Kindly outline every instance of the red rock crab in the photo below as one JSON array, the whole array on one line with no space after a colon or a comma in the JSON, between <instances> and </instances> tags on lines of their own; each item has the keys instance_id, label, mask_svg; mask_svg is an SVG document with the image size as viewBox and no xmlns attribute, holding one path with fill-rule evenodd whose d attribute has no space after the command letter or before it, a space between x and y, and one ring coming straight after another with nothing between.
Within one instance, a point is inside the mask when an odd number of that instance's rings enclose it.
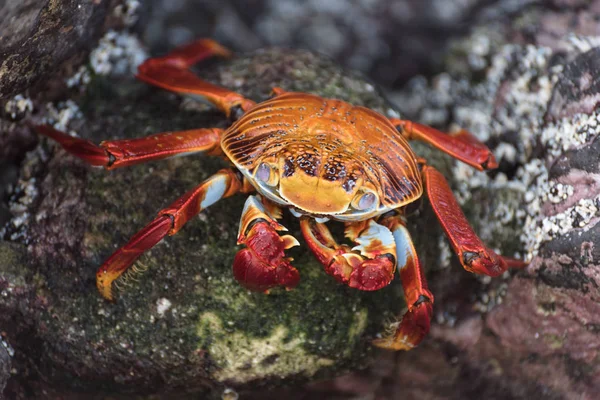
<instances>
[{"instance_id":1,"label":"red rock crab","mask_svg":"<svg viewBox=\"0 0 600 400\"><path fill-rule=\"evenodd\" d=\"M421 140L480 170L494 168L498 165L489 149L465 131L449 135L418 123L387 117L366 108L312 94L291 92L274 87L272 98L260 103L200 79L189 70L190 66L212 55L228 56L229 52L214 41L204 39L175 50L166 56L147 60L139 68L138 78L153 85L210 102L228 116L239 117L228 129L206 128L156 134L145 138L105 141L97 145L45 126L38 126L36 130L61 144L67 151L90 164L111 169L174 156L198 153L220 156L230 161L231 167L220 171L175 201L104 262L97 274L97 288L106 299L113 300L112 282L124 273L142 253L155 245L166 236L175 234L193 217L219 200L238 193L256 193L249 196L242 212L237 244L247 246L238 252L233 262L234 277L249 290L266 291L275 286L296 287L300 274L284 251L299 244L293 236L278 233L287 229L277 222L284 208L300 219L301 231L309 247L328 273L340 282L360 290L377 290L389 284L398 267L408 308L395 332L374 342L378 346L391 349L409 349L420 343L429 330L434 297L427 287L422 268L404 222L404 208L427 192L432 207L464 268L475 273L497 276L510 267L523 266L521 262L501 257L482 243L468 223L442 174L414 154L408 140ZM345 235L357 245L338 244L325 224L329 219L345 223Z\"/></svg>"}]
</instances>

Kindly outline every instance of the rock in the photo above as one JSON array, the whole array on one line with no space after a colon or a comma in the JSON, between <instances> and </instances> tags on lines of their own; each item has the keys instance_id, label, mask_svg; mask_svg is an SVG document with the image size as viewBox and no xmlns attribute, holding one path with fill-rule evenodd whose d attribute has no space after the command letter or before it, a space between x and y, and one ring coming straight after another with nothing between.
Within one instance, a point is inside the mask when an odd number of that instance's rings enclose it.
<instances>
[{"instance_id":1,"label":"rock","mask_svg":"<svg viewBox=\"0 0 600 400\"><path fill-rule=\"evenodd\" d=\"M369 360L368 340L402 309L399 281L378 293L361 293L338 286L302 247L293 253L302 276L301 286L291 292L277 291L268 296L245 292L232 278L230 271L243 195L215 205L142 258L140 266L148 270L121 293L116 304L105 303L94 290L95 268L165 205L224 165L216 159L182 158L111 172L91 169L46 142L25 157L10 204L14 216L4 232L8 241L26 244L30 264L20 261L12 279L25 283L24 297L6 306L2 325L15 321L7 336L17 355L13 363L19 373L6 388L17 397L27 393L94 395L220 396L226 388L260 399L266 387L291 386L281 397L299 393L296 384L364 366ZM514 31L515 43L507 43L507 31L477 28L472 35L452 48L444 73L431 81L416 79L396 99L412 119L447 129L459 126L471 130L493 147L502 164L498 172L478 173L417 143L415 149L446 174L478 234L505 255L536 257L527 272L507 274L495 280L482 279L460 270L425 200L410 217L410 227L436 300L432 337L411 353L380 357L370 375L358 373L345 378L345 385L393 397L400 393L446 397L562 398L576 392L584 397L595 391L596 296L593 236L571 237L560 229L584 222L584 229L595 225L594 205L571 206L596 195L567 188L595 188L594 146L584 129L573 141L566 136L555 142L549 139L593 124L591 118L571 114L593 108L596 72L578 69L579 56L593 69L595 56L586 40L565 40L555 47L529 46ZM211 109L132 81L118 74L94 77L87 87L75 87L65 102L54 104L54 113L36 105L36 120L47 117L96 142L113 137L136 137L160 131L205 126L227 127L228 121ZM273 85L340 98L391 114L395 113L372 85L307 52L262 51L199 69L202 76L256 99L265 99ZM288 216L283 222L300 239L296 222ZM567 210L572 213L555 227L552 217ZM375 390L378 374L385 374L384 385ZM515 22L526 26L533 17L526 15ZM539 27L532 32L544 39L549 35Z\"/></svg>"},{"instance_id":2,"label":"rock","mask_svg":"<svg viewBox=\"0 0 600 400\"><path fill-rule=\"evenodd\" d=\"M598 137L600 130L598 107L600 96L596 77L600 74L598 36L584 36L593 33L585 22L600 4L596 2L587 8L553 10L533 9L515 18L514 31L505 28L506 37L499 36L497 26L477 27L470 37L453 45L453 50L447 58L449 74L441 74L430 81L414 79L407 90L394 97L411 112L412 118L444 128L449 125L460 126L487 138L501 163L499 172L486 176L465 170L459 165L453 170L456 176L472 175L458 188L458 197L468 208L471 190L491 185L516 188L522 192L521 205L496 202L491 213L495 220L517 227L523 251L532 264L507 282L492 280L485 292L471 293L476 298L457 301L454 291L437 287L437 282L446 280L438 274L430 276L437 298L438 313L454 316L451 320L434 327L432 333L434 340L398 362L397 370L407 370L416 356L421 365L425 359L444 364L447 371L414 384L410 374L402 373L395 377L397 383L384 391L403 390L422 395L420 388L426 387L431 398L446 397L448 388L435 382L450 380L456 397L541 398L595 398L600 386L599 292L600 274L597 247L600 209L598 185ZM480 49L480 43L487 43L487 50L474 62L470 48ZM542 23L571 18L578 24L567 25ZM481 316L455 310L479 309ZM531 36L522 36L526 26ZM454 366L446 365L450 357Z\"/></svg>"},{"instance_id":3,"label":"rock","mask_svg":"<svg viewBox=\"0 0 600 400\"><path fill-rule=\"evenodd\" d=\"M51 72L56 78L59 74L57 70L67 59L79 56L79 61L84 58L80 56L98 36L103 28L103 24L110 2L107 0L82 3L72 0L47 1L37 0L8 0L0 7L3 17L0 23L0 32L6 33L0 37L0 100L23 92Z\"/></svg>"},{"instance_id":4,"label":"rock","mask_svg":"<svg viewBox=\"0 0 600 400\"><path fill-rule=\"evenodd\" d=\"M0 399L4 398L3 397L2 393L10 376L11 362L10 358L11 356L9 352L9 345L2 341L0 341Z\"/></svg>"},{"instance_id":5,"label":"rock","mask_svg":"<svg viewBox=\"0 0 600 400\"><path fill-rule=\"evenodd\" d=\"M185 157L108 172L88 167L47 141L26 156L10 206L15 215L4 231L9 241L27 244L28 265L18 264L11 269L17 278L28 283L34 298L7 307L5 316L14 316L24 304L30 304L25 318L16 319L16 331L22 323L35 328L9 338L17 353L26 355L17 367L21 373L9 389L18 393L20 385L34 393L81 394L178 395L191 394L217 397L227 386L241 392L330 376L363 365L370 352L369 341L402 309L400 282L376 293L359 292L337 284L304 248L291 252L301 273L302 283L293 291L275 290L269 295L247 292L232 278L231 263L237 248L235 241L244 198L240 196L220 202L186 225L184 229L144 255L137 266L146 272L127 282L113 305L102 299L95 288L95 271L102 261L154 216L157 211L225 165L221 160L207 157ZM214 110L135 81L129 76L97 77L59 108L64 111L72 108L66 128L96 142L113 137L137 137L161 131L207 126L224 127L231 122ZM327 96L342 98L386 112L388 106L372 85L349 73L345 73L331 61L306 52L269 50L218 63L216 69L200 69L202 75L257 99L265 99L274 84L290 90L315 91ZM301 238L297 221L288 215L283 222L297 238Z\"/></svg>"},{"instance_id":6,"label":"rock","mask_svg":"<svg viewBox=\"0 0 600 400\"><path fill-rule=\"evenodd\" d=\"M147 45L159 53L198 37L211 37L238 51L251 51L270 46L307 49L328 55L345 67L361 71L386 88L398 88L416 74L432 73L439 70L443 60L445 49L451 39L465 35L474 19L509 20L516 10L527 6L528 2L472 0L468 1L410 0L329 1L325 2L286 0L254 0L250 3L234 0L179 0L176 4L166 3L160 0L148 0L145 7L140 10L140 23L138 27Z\"/></svg>"},{"instance_id":7,"label":"rock","mask_svg":"<svg viewBox=\"0 0 600 400\"><path fill-rule=\"evenodd\" d=\"M69 0L8 0L0 3L0 86L0 197L5 199L4 190L15 182L14 174L25 153L36 145L37 139L25 124L18 123L34 113L34 104L39 105L36 95L41 95L43 101L60 98L76 79L66 80L68 76L79 76L75 72L87 59L87 55L103 32L127 26L132 22L124 0L99 0L85 3ZM0 204L0 226L4 225L8 217L6 204Z\"/></svg>"},{"instance_id":8,"label":"rock","mask_svg":"<svg viewBox=\"0 0 600 400\"><path fill-rule=\"evenodd\" d=\"M353 397L449 399L493 398L502 399L595 399L600 389L599 285L598 246L600 205L598 187L600 127L598 114L599 34L597 19L600 2L557 0L516 12L509 23L473 20L473 33L452 43L444 58L443 73L429 79L417 76L403 90L390 96L409 118L445 129L463 127L481 136L493 148L500 163L499 171L486 174L475 173L457 163L449 174L455 176L454 190L466 211L479 201L485 212L469 213L479 232L488 243L505 243L504 249L532 260L528 269L496 279L477 279L454 268L444 268L446 258L430 259L427 277L436 299L434 308L436 316L430 337L415 350L394 356L382 354L371 368L316 385L305 386L304 391L290 390L271 393L272 398L300 399L339 396ZM507 200L499 197L507 189L513 193ZM493 196L480 197L492 189ZM506 224L507 229L498 229L498 224Z\"/></svg>"},{"instance_id":9,"label":"rock","mask_svg":"<svg viewBox=\"0 0 600 400\"><path fill-rule=\"evenodd\" d=\"M25 257L25 247L17 244L0 241L0 342L0 399L2 399L3 391L11 374L15 352L11 344L13 340L29 330L28 320L25 316L29 314L28 308L31 303L32 287L25 281L32 278L32 273L26 269L27 263ZM22 355L17 353L16 358L22 360ZM15 325L15 319L24 319Z\"/></svg>"}]
</instances>

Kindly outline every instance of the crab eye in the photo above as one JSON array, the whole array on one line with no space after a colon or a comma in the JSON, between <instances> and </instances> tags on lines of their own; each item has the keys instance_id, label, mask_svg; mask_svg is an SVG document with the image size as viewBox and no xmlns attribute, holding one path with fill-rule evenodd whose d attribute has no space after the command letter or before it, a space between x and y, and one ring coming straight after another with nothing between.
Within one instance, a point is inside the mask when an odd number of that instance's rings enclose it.
<instances>
[{"instance_id":1,"label":"crab eye","mask_svg":"<svg viewBox=\"0 0 600 400\"><path fill-rule=\"evenodd\" d=\"M255 175L258 180L270 186L276 186L279 180L278 175L274 169L271 165L265 163L261 163L258 167Z\"/></svg>"},{"instance_id":2,"label":"crab eye","mask_svg":"<svg viewBox=\"0 0 600 400\"><path fill-rule=\"evenodd\" d=\"M355 209L363 211L371 208L375 205L377 200L377 196L372 192L366 192L354 198L353 205Z\"/></svg>"}]
</instances>

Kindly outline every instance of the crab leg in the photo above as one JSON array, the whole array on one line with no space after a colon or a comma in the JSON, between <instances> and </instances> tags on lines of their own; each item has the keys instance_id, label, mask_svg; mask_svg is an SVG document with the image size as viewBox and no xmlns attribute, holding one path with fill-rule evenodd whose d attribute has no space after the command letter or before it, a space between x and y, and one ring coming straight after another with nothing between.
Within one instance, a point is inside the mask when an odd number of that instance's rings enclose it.
<instances>
[{"instance_id":1,"label":"crab leg","mask_svg":"<svg viewBox=\"0 0 600 400\"><path fill-rule=\"evenodd\" d=\"M190 95L195 98L207 101L229 116L233 107L239 106L244 112L256 103L239 94L200 79L188 69L196 63L212 55L230 56L230 52L214 41L206 39L201 39L181 47L162 57L152 58L147 60L139 66L137 77L146 82L159 87L176 92Z\"/></svg>"},{"instance_id":2,"label":"crab leg","mask_svg":"<svg viewBox=\"0 0 600 400\"><path fill-rule=\"evenodd\" d=\"M312 217L301 217L300 222L302 233L310 248L318 260L324 265L326 272L334 277L339 281L351 287L367 291L377 290L388 285L393 277L396 265L396 248L392 234L385 226L378 224L373 220L363 221L347 225L346 235L358 245L352 248L345 245L339 245L332 236L325 224L316 222Z\"/></svg>"},{"instance_id":3,"label":"crab leg","mask_svg":"<svg viewBox=\"0 0 600 400\"><path fill-rule=\"evenodd\" d=\"M131 238L128 243L119 249L109 257L99 269L97 273L97 286L102 296L109 300L113 299L111 283L127 270L142 253L151 248L166 236L174 235L188 221L204 209L221 199L228 197L238 192L250 191L249 187L239 178L234 170L225 169L218 172L198 186L179 198L168 207L160 211L157 217Z\"/></svg>"},{"instance_id":4,"label":"crab leg","mask_svg":"<svg viewBox=\"0 0 600 400\"><path fill-rule=\"evenodd\" d=\"M399 215L385 217L378 222L387 227L392 232L396 246L396 256L406 302L408 309L394 332L389 336L377 339L372 343L376 346L392 350L409 350L420 343L429 331L434 299L432 294L428 289L424 274L415 249L408 231Z\"/></svg>"},{"instance_id":5,"label":"crab leg","mask_svg":"<svg viewBox=\"0 0 600 400\"><path fill-rule=\"evenodd\" d=\"M446 134L428 126L419 124L411 121L389 118L390 122L399 130L401 134L409 140L419 140L427 143L459 160L479 170L498 168L498 165L492 152L482 143L476 139L473 135L466 131L462 130L455 134Z\"/></svg>"},{"instance_id":6,"label":"crab leg","mask_svg":"<svg viewBox=\"0 0 600 400\"><path fill-rule=\"evenodd\" d=\"M68 135L49 126L45 125L34 127L38 132L56 141L68 152L94 166L103 166L109 170L117 168L170 157L177 155L182 155L200 152L205 152L211 155L221 154L220 141L221 129L213 128L161 133L141 138L104 141L97 145L90 141Z\"/></svg>"},{"instance_id":7,"label":"crab leg","mask_svg":"<svg viewBox=\"0 0 600 400\"><path fill-rule=\"evenodd\" d=\"M247 289L258 291L267 291L271 288L280 285L289 289L295 287L299 281L299 272L290 264L291 258L286 258L284 251L299 244L295 238L289 235L279 236L278 231L288 231L275 220L281 216L281 210L271 203L263 203L260 196L249 196L243 209L238 236L238 243L248 246L236 254L233 264L234 277Z\"/></svg>"},{"instance_id":8,"label":"crab leg","mask_svg":"<svg viewBox=\"0 0 600 400\"><path fill-rule=\"evenodd\" d=\"M472 229L455 198L444 176L432 166L424 166L422 171L428 196L433 209L462 265L468 271L475 273L488 275L494 277L500 275L509 268L521 268L527 266L524 262L500 256L485 245Z\"/></svg>"}]
</instances>

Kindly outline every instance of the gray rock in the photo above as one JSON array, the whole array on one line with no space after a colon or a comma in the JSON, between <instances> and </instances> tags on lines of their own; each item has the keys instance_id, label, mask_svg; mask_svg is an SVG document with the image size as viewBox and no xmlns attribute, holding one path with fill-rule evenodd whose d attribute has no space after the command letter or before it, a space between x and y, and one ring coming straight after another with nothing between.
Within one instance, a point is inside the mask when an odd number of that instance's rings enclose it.
<instances>
[{"instance_id":1,"label":"gray rock","mask_svg":"<svg viewBox=\"0 0 600 400\"><path fill-rule=\"evenodd\" d=\"M453 44L444 62L444 73L430 81L418 77L395 99L410 118L448 130L459 126L471 130L492 147L502 163L498 172L480 174L416 143L416 150L446 173L478 234L501 253L533 259L529 269L491 280L473 276L459 269L425 201L410 218L410 226L436 300L432 337L411 353L380 357L370 374L358 373L345 378L346 387L362 386L389 399L401 393L438 398L592 398L598 389L598 320L597 177L597 52L594 48L597 29L582 2L555 0L566 8L533 7L509 25L478 26L467 39ZM218 160L183 158L108 173L92 170L45 142L23 161L20 178L10 204L14 218L5 230L8 240L26 244L30 266L19 255L8 274L0 267L0 274L20 283L21 295L9 297L0 320L2 327L12 324L7 336L16 353L12 364L20 373L7 384L12 393L48 393L74 396L152 394L165 396L210 394L218 397L227 385L246 395L264 399L262 389L296 384L364 366L369 360L368 340L402 309L398 282L378 293L360 293L337 286L302 248L293 252L302 275L302 286L291 292L277 291L268 296L246 293L232 279L230 269L242 197L227 200L213 207L140 260L149 269L121 293L115 306L103 302L94 291L94 272L99 264L162 207L222 166ZM135 137L160 131L205 126L225 127L230 123L214 111L124 78L122 67L110 77L95 77L87 88L77 87L69 96L74 103L53 104L57 110L74 116L65 127L95 142L113 137ZM388 113L390 108L370 84L309 53L266 51L198 70L203 76L256 99L266 98L272 85L341 98ZM63 120L36 103L36 119L46 116ZM12 255L24 246L1 243ZM293 218L283 221L300 238ZM500 1L495 9L505 12L510 2ZM378 369L387 371L378 390ZM274 396L291 398L298 389Z\"/></svg>"},{"instance_id":2,"label":"gray rock","mask_svg":"<svg viewBox=\"0 0 600 400\"><path fill-rule=\"evenodd\" d=\"M8 344L0 340L0 399L4 398L3 397L2 393L10 376L11 364L11 356L9 352Z\"/></svg>"},{"instance_id":3,"label":"gray rock","mask_svg":"<svg viewBox=\"0 0 600 400\"><path fill-rule=\"evenodd\" d=\"M488 290L472 292L473 299L453 302L452 291L436 290L443 315L455 315L452 319L434 327L432 337L447 347L441 352L430 347L415 356L420 364L438 362L443 354L455 354L454 365L442 363L446 373L431 376L430 394L436 399L445 395L448 388L433 382L449 378L456 396L519 398L594 398L598 390L600 336L597 329L600 320L598 251L597 247L600 210L598 202L598 137L599 133L597 77L599 73L597 36L589 36L589 25L554 25L550 42L547 21L573 17L586 22L597 3L586 9L551 11L535 9L516 18L511 43L498 36L497 26L478 27L470 37L453 45L446 67L455 74L441 74L429 83L422 79L413 80L409 89L394 97L411 110L413 118L440 126L457 125L482 135L492 145L501 164L499 173L490 177L474 176L457 188L459 197L467 208L471 190L489 185L519 188L523 195L521 202L511 205L502 200L491 207L496 221L508 222L520 231L520 245L531 264L527 269L505 282L494 280L486 284ZM526 25L539 41L527 42L520 34ZM488 50L475 58L467 49L480 49L485 42ZM481 315L455 311L468 305L480 311ZM397 385L407 384L411 377L401 373ZM408 368L410 361L406 358L397 368ZM459 167L453 173L461 177L466 172ZM431 280L438 282L444 278L432 276ZM458 368L463 375L453 375Z\"/></svg>"},{"instance_id":4,"label":"gray rock","mask_svg":"<svg viewBox=\"0 0 600 400\"><path fill-rule=\"evenodd\" d=\"M488 1L484 0L455 1L441 0L370 0L366 1L344 0L316 1L276 0L255 0L250 3L243 0L180 0L176 3L153 0L145 2L148 6L140 9L140 24L138 28L148 46L158 51L164 51L198 37L212 37L238 51L251 51L270 46L307 49L328 55L344 66L361 71L386 88L399 87L414 75L439 71L444 59L444 52L450 40L465 35L474 21L510 21L515 12L537 2L532 0L515 1L509 0Z\"/></svg>"},{"instance_id":5,"label":"gray rock","mask_svg":"<svg viewBox=\"0 0 600 400\"><path fill-rule=\"evenodd\" d=\"M0 99L12 96L24 91L51 72L58 76L58 68L68 59L80 55L100 33L109 5L109 1L90 2L82 3L72 0L49 1L35 0L9 0L1 3L0 32L9 33L0 36Z\"/></svg>"}]
</instances>

